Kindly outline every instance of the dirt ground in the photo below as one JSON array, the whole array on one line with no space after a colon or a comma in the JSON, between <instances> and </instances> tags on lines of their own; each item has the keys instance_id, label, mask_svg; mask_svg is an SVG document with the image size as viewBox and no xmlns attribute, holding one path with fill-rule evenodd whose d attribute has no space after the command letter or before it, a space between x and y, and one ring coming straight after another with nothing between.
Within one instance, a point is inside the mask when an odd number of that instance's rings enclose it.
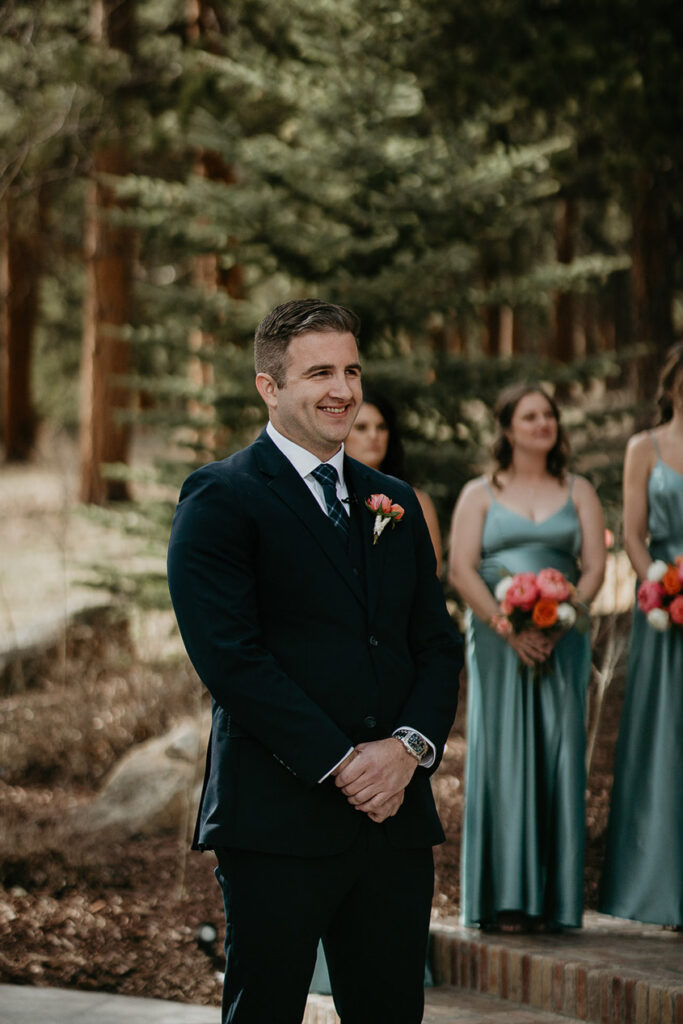
<instances>
[{"instance_id":1,"label":"dirt ground","mask_svg":"<svg viewBox=\"0 0 683 1024\"><path fill-rule=\"evenodd\" d=\"M206 712L206 697L179 652L170 617L157 616L120 621L99 613L72 627L66 643L27 663L20 684L6 682L0 697L0 978L0 982L75 987L209 1004L220 1002L219 960L199 948L195 937L201 921L215 922L222 940L220 899L211 854L189 854L186 829L159 838L81 837L73 830L79 806L95 794L120 756L134 744L163 733L182 717ZM0 470L0 593L0 632L4 637L65 601L72 609L81 603L79 579L92 549L127 558L126 543L100 526L82 527L71 511L73 478L51 463L24 470ZM444 761L433 781L448 841L436 850L435 916L457 914L460 830L462 821L466 696L464 692ZM611 770L622 696L622 679L619 673L607 692L589 783L587 804L588 840L585 889L587 908L595 905L611 781Z\"/></svg>"}]
</instances>

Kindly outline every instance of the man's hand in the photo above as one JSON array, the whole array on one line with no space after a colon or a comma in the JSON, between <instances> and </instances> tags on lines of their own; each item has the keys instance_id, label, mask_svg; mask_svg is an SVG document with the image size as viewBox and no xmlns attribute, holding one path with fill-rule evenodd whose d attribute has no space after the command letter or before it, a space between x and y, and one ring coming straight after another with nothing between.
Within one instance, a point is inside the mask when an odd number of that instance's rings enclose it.
<instances>
[{"instance_id":1,"label":"man's hand","mask_svg":"<svg viewBox=\"0 0 683 1024\"><path fill-rule=\"evenodd\" d=\"M380 823L395 815L403 802L404 796L404 790L391 797L375 811L367 811L368 816L373 822ZM363 806L358 806L358 810L364 810Z\"/></svg>"},{"instance_id":2,"label":"man's hand","mask_svg":"<svg viewBox=\"0 0 683 1024\"><path fill-rule=\"evenodd\" d=\"M419 762L408 752L400 741L394 738L356 745L353 757L345 762L336 776L335 783L342 791L352 805L369 814L379 814L386 801L401 794L410 781Z\"/></svg>"}]
</instances>

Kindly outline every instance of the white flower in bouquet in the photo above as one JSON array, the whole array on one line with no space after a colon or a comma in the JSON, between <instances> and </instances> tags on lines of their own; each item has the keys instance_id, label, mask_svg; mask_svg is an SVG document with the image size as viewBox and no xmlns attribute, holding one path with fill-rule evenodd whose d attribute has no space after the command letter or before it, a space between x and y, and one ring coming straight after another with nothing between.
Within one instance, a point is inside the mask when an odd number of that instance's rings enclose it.
<instances>
[{"instance_id":1,"label":"white flower in bouquet","mask_svg":"<svg viewBox=\"0 0 683 1024\"><path fill-rule=\"evenodd\" d=\"M576 610L569 602L563 602L558 605L557 612L559 624L564 628L571 628L576 621L577 615Z\"/></svg>"},{"instance_id":2,"label":"white flower in bouquet","mask_svg":"<svg viewBox=\"0 0 683 1024\"><path fill-rule=\"evenodd\" d=\"M495 597L498 602L502 603L506 596L507 592L513 581L513 577L509 575L502 578L496 586L494 592Z\"/></svg>"},{"instance_id":3,"label":"white flower in bouquet","mask_svg":"<svg viewBox=\"0 0 683 1024\"><path fill-rule=\"evenodd\" d=\"M646 617L650 626L657 631L664 632L669 628L670 623L669 614L665 608L654 608L648 612Z\"/></svg>"},{"instance_id":4,"label":"white flower in bouquet","mask_svg":"<svg viewBox=\"0 0 683 1024\"><path fill-rule=\"evenodd\" d=\"M646 576L647 580L654 582L659 582L665 575L669 567L665 561L661 560L654 560L649 567Z\"/></svg>"}]
</instances>

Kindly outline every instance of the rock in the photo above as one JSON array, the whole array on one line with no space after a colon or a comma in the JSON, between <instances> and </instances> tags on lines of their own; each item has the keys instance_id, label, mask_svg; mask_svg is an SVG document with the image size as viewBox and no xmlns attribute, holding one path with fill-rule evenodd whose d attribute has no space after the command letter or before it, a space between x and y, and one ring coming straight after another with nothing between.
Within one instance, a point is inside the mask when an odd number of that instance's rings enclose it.
<instances>
[{"instance_id":1,"label":"rock","mask_svg":"<svg viewBox=\"0 0 683 1024\"><path fill-rule=\"evenodd\" d=\"M136 745L116 765L98 796L89 804L74 811L74 825L79 832L91 832L113 828L127 836L138 835L149 836L176 830L192 821L199 800L208 727L198 719L186 719L164 736Z\"/></svg>"}]
</instances>

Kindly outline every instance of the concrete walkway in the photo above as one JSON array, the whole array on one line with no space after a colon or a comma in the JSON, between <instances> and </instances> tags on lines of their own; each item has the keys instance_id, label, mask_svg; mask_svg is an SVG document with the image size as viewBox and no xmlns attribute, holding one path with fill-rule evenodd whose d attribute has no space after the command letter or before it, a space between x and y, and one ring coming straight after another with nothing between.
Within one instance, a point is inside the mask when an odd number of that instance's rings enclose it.
<instances>
[{"instance_id":1,"label":"concrete walkway","mask_svg":"<svg viewBox=\"0 0 683 1024\"><path fill-rule=\"evenodd\" d=\"M220 1008L197 1006L159 1000L41 987L0 985L0 1024L220 1024Z\"/></svg>"},{"instance_id":2,"label":"concrete walkway","mask_svg":"<svg viewBox=\"0 0 683 1024\"><path fill-rule=\"evenodd\" d=\"M220 1010L216 1007L196 1006L157 1000L55 989L0 985L0 1024L220 1024ZM424 1024L541 1024L568 1024L567 1019L551 1013L510 1004L490 996L446 988L427 990ZM310 996L304 1024L335 1024L338 1020L330 997Z\"/></svg>"},{"instance_id":3,"label":"concrete walkway","mask_svg":"<svg viewBox=\"0 0 683 1024\"><path fill-rule=\"evenodd\" d=\"M562 935L522 936L486 935L444 920L432 926L432 968L439 987L426 990L425 1024L487 1024L554 1024L567 1024L571 1021L592 1021L598 1024L683 1024L683 935L652 926L622 921L588 912L581 931ZM219 1008L72 990L0 985L0 1024L168 1024L220 1024ZM338 1024L330 997L311 996L304 1024Z\"/></svg>"}]
</instances>

